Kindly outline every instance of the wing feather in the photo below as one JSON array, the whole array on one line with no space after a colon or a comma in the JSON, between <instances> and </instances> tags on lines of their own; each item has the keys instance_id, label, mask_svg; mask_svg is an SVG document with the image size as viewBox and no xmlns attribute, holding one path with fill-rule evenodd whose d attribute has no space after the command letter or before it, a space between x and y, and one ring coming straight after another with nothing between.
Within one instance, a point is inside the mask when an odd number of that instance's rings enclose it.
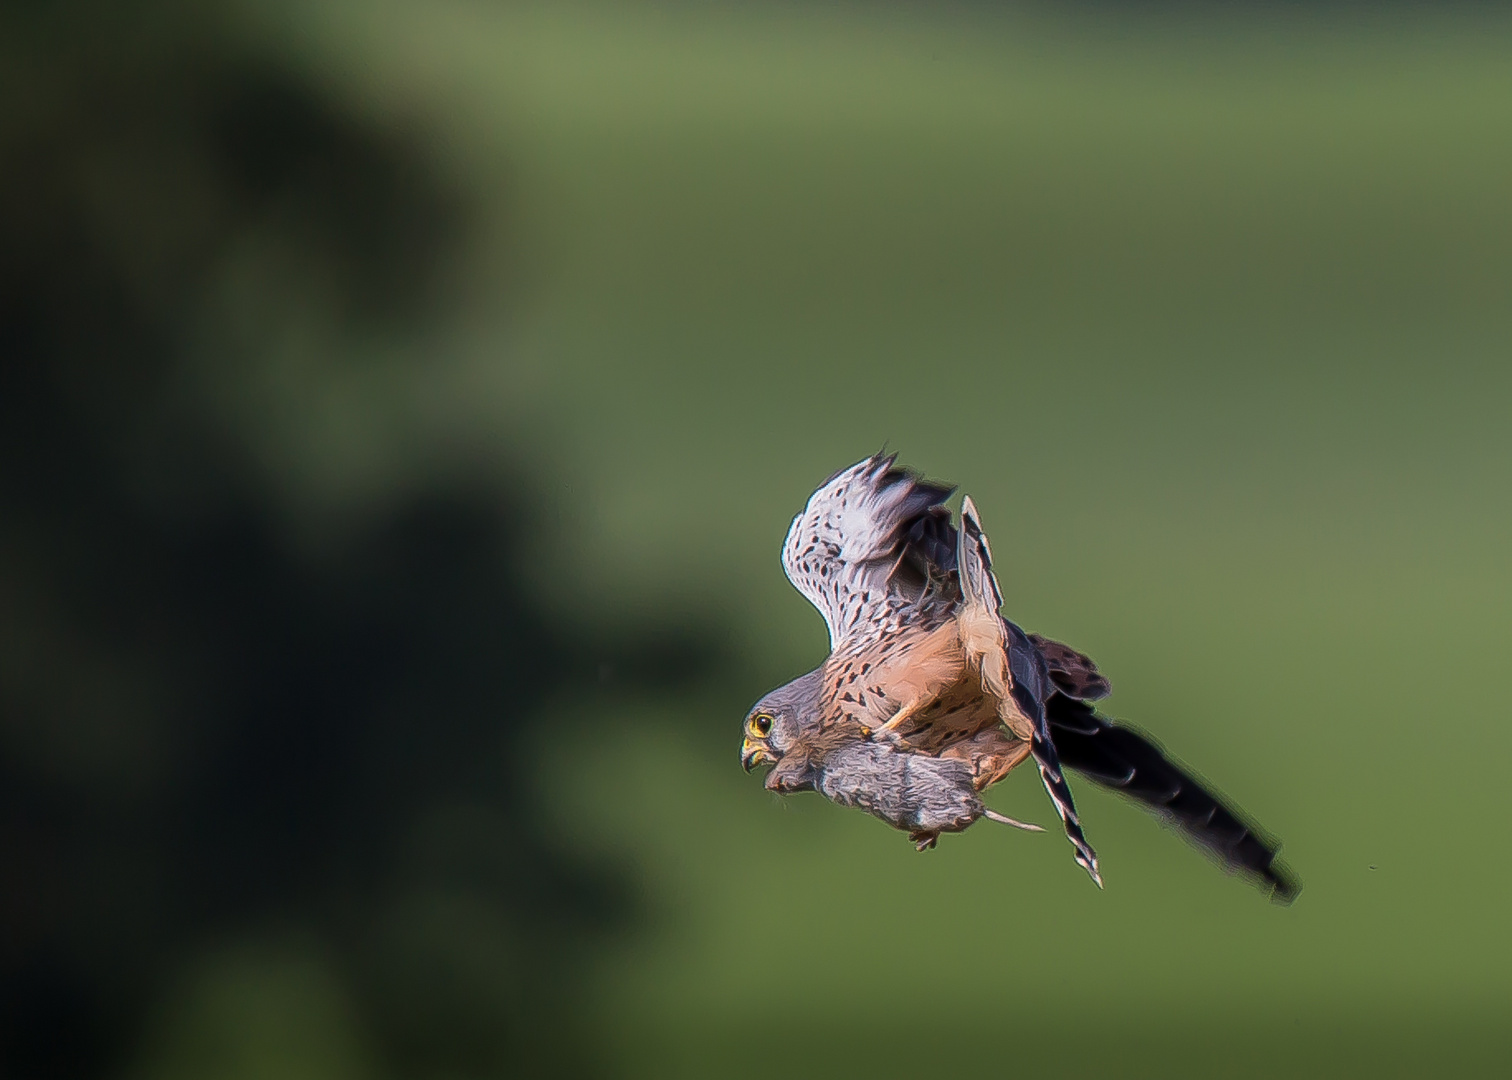
<instances>
[{"instance_id":1,"label":"wing feather","mask_svg":"<svg viewBox=\"0 0 1512 1080\"><path fill-rule=\"evenodd\" d=\"M975 611L990 616L994 633L980 637L992 639L991 647L978 661L983 674L983 690L997 699L1001 721L1029 744L1044 787L1062 821L1063 828L1074 849L1074 860L1102 887L1097 854L1087 840L1062 769L1045 710L1045 699L1052 691L1049 686L1050 674L1043 654L1022 630L999 614L1003 595L992 569L991 549L969 496L962 503L958 558L958 569L962 599L961 620L963 641L969 636L968 626L982 620L972 617Z\"/></svg>"},{"instance_id":2,"label":"wing feather","mask_svg":"<svg viewBox=\"0 0 1512 1080\"><path fill-rule=\"evenodd\" d=\"M1099 672L1095 663L1087 656L1068 646L1036 634L1029 634L1028 639L1044 656L1051 680L1057 689L1069 697L1084 701L1099 700L1111 694L1111 686L1107 678Z\"/></svg>"},{"instance_id":3,"label":"wing feather","mask_svg":"<svg viewBox=\"0 0 1512 1080\"><path fill-rule=\"evenodd\" d=\"M795 517L783 545L782 562L787 578L823 615L833 649L859 628L871 624L891 599L913 602L949 588L939 562L943 538L954 535L943 502L954 489L923 481L918 475L895 466L895 456L878 454L839 472L813 493L803 511Z\"/></svg>"}]
</instances>

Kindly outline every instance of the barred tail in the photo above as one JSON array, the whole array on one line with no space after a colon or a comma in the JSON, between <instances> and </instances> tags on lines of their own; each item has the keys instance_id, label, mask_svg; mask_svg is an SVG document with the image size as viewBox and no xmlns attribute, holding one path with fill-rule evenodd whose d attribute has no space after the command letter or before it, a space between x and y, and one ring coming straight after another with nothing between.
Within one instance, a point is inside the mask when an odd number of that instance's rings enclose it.
<instances>
[{"instance_id":1,"label":"barred tail","mask_svg":"<svg viewBox=\"0 0 1512 1080\"><path fill-rule=\"evenodd\" d=\"M1031 743L1031 751L1038 766L1043 784L1062 820L1066 834L1075 849L1075 860L1090 876L1099 888L1103 888L1096 853L1086 839L1080 824L1070 789L1064 778L1055 744L1051 739L1036 734Z\"/></svg>"}]
</instances>

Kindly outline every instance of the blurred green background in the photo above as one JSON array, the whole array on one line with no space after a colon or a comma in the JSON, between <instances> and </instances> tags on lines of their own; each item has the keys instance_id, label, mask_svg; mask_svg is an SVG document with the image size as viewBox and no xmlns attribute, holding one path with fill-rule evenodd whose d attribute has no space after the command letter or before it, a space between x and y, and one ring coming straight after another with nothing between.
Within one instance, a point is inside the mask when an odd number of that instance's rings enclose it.
<instances>
[{"instance_id":1,"label":"blurred green background","mask_svg":"<svg viewBox=\"0 0 1512 1080\"><path fill-rule=\"evenodd\" d=\"M1505 673L1512 580L1512 21L1493 8L1071 5L318 3L275 5L7 5L0 29L0 1074L24 1078L1033 1075L1038 1076L1501 1075L1510 1048ZM1060 839L978 828L923 856L878 822L804 796L779 802L736 766L739 723L749 702L823 656L823 625L782 578L776 553L789 520L819 480L884 444L979 501L1016 621L1089 651L1115 683L1106 711L1145 727L1275 832L1307 887L1293 908L1275 908L1118 798L1077 787L1109 888L1093 889ZM993 797L1004 811L1043 822L1049 809L1032 776L1016 774Z\"/></svg>"}]
</instances>

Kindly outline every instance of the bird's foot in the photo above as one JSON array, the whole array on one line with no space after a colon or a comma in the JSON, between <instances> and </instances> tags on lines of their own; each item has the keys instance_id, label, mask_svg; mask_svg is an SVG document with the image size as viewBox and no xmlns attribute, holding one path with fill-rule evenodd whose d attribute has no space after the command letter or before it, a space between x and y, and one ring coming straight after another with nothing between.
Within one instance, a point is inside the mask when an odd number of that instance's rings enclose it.
<instances>
[{"instance_id":1,"label":"bird's foot","mask_svg":"<svg viewBox=\"0 0 1512 1080\"><path fill-rule=\"evenodd\" d=\"M870 741L882 741L894 746L905 745L905 740L897 733L900 726L928 704L927 700L921 697L903 706L882 726L874 730L866 726L862 727L862 737Z\"/></svg>"},{"instance_id":2,"label":"bird's foot","mask_svg":"<svg viewBox=\"0 0 1512 1080\"><path fill-rule=\"evenodd\" d=\"M935 847L939 836L938 831L921 831L910 832L909 837L915 844L917 851L921 852Z\"/></svg>"},{"instance_id":3,"label":"bird's foot","mask_svg":"<svg viewBox=\"0 0 1512 1080\"><path fill-rule=\"evenodd\" d=\"M862 737L867 741L899 750L903 750L909 747L908 740L894 729L885 727L877 729L862 728Z\"/></svg>"}]
</instances>

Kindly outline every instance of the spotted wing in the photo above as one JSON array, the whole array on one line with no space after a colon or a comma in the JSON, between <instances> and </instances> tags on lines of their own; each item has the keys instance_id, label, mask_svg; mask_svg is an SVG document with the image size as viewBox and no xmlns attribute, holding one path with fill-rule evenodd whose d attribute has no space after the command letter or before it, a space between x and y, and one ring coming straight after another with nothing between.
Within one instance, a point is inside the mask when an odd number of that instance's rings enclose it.
<instances>
[{"instance_id":1,"label":"spotted wing","mask_svg":"<svg viewBox=\"0 0 1512 1080\"><path fill-rule=\"evenodd\" d=\"M789 581L821 612L829 631L832 651L859 629L874 625L887 608L905 606L951 587L939 569L943 560L953 563L955 553L941 548L953 535L948 512L941 504L953 489L929 483L905 469L895 467L895 456L878 454L840 472L815 491L790 528L783 546L782 563Z\"/></svg>"},{"instance_id":2,"label":"spotted wing","mask_svg":"<svg viewBox=\"0 0 1512 1080\"><path fill-rule=\"evenodd\" d=\"M1070 647L1037 634L1029 634L1028 639L1040 652L1046 662L1050 679L1056 689L1069 697L1083 701L1099 700L1111 694L1111 686L1107 678L1101 674L1091 659Z\"/></svg>"}]
</instances>

